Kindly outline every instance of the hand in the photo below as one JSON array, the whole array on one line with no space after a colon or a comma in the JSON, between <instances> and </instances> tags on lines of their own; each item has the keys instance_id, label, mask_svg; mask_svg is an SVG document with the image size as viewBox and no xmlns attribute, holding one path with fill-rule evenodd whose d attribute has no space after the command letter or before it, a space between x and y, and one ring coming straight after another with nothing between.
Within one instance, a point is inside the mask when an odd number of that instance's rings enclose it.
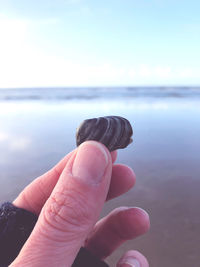
<instances>
[{"instance_id":1,"label":"hand","mask_svg":"<svg viewBox=\"0 0 200 267\"><path fill-rule=\"evenodd\" d=\"M51 170L45 174L39 177L26 187L13 203L16 206L33 212L39 216L38 220L29 238L23 247L18 256L10 266L50 266L71 266L74 261L81 246L85 247L101 259L105 258L109 255L120 245L127 240L132 239L146 232L149 227L149 218L146 212L138 208L131 208L123 207L115 209L108 215L99 221L97 221L105 201L118 196L128 191L135 184L135 176L133 172L129 167L120 164L112 165L116 158L116 152L110 153L104 145L94 141L87 141L69 154ZM144 256L136 251L128 251L120 260L117 265L123 267L132 266L149 267L148 263Z\"/></svg>"}]
</instances>

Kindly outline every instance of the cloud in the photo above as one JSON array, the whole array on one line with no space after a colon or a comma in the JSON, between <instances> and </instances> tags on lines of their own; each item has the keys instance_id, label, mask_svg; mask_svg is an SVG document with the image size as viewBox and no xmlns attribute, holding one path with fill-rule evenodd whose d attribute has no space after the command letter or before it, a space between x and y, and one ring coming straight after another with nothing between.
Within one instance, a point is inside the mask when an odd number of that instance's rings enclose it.
<instances>
[{"instance_id":1,"label":"cloud","mask_svg":"<svg viewBox=\"0 0 200 267\"><path fill-rule=\"evenodd\" d=\"M200 68L196 68L186 67L187 68L180 69L177 74L179 74L177 75L181 78L192 78L190 79L196 78L200 78Z\"/></svg>"},{"instance_id":2,"label":"cloud","mask_svg":"<svg viewBox=\"0 0 200 267\"><path fill-rule=\"evenodd\" d=\"M134 67L136 68L131 68L128 72L129 76L133 78L140 77L141 79L144 78L149 79L153 78L166 79L170 78L172 75L172 68L169 66L153 66L145 64L141 64L141 65Z\"/></svg>"},{"instance_id":3,"label":"cloud","mask_svg":"<svg viewBox=\"0 0 200 267\"><path fill-rule=\"evenodd\" d=\"M8 41L14 40L17 42L25 39L24 38L24 37L27 32L28 28L28 24L26 20L14 19L10 19L0 14L0 30L1 40L0 45L7 44L10 42Z\"/></svg>"},{"instance_id":4,"label":"cloud","mask_svg":"<svg viewBox=\"0 0 200 267\"><path fill-rule=\"evenodd\" d=\"M135 65L134 63L130 66L121 66L119 61L118 65L112 62L106 61L97 57L96 61L83 60L75 56L58 56L57 48L50 53L43 48L37 43L33 43L32 27L35 23L52 24L60 23L59 19L55 18L39 19L38 21L27 19L9 19L0 13L0 34L1 38L0 47L0 88L18 87L63 86L91 86L96 85L100 86L109 85L135 85L178 84L195 84L200 83L200 67L186 67L182 66L178 67L162 64L158 65L154 64L148 64L144 63ZM89 59L91 55L87 51ZM87 54L83 56L87 59ZM89 12L87 9L83 12Z\"/></svg>"},{"instance_id":5,"label":"cloud","mask_svg":"<svg viewBox=\"0 0 200 267\"><path fill-rule=\"evenodd\" d=\"M154 84L176 83L182 84L185 82L192 85L194 81L194 83L200 82L200 68L196 67L197 68L187 67L179 67L155 65L141 64L143 65L136 66L130 69L129 68L128 74L130 78L132 81L137 83Z\"/></svg>"},{"instance_id":6,"label":"cloud","mask_svg":"<svg viewBox=\"0 0 200 267\"><path fill-rule=\"evenodd\" d=\"M58 86L90 86L97 85L101 86L108 85L140 85L173 84L178 82L179 84L196 82L200 76L200 70L193 68L186 68L184 67L180 69L169 66L137 65L130 68L123 67L106 62L98 62L91 64L91 62L79 62L76 60L68 60L68 59L53 55L47 55L39 51L32 49L31 52L24 50L22 55L18 59L16 56L12 66L8 66L7 71L5 68L5 64L1 71L3 75L0 81L0 87L30 87L51 86L49 87ZM0 64L0 70L1 68L1 62Z\"/></svg>"}]
</instances>

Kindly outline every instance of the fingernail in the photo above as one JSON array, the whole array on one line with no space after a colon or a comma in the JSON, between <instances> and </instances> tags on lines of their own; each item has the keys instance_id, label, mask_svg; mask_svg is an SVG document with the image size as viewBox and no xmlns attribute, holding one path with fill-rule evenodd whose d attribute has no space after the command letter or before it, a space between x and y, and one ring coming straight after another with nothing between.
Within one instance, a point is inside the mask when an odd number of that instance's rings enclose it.
<instances>
[{"instance_id":1,"label":"fingernail","mask_svg":"<svg viewBox=\"0 0 200 267\"><path fill-rule=\"evenodd\" d=\"M121 266L126 267L130 267L128 266L133 267L140 267L140 264L138 260L136 259L130 258L132 257L126 257L128 258L124 258L120 261L119 266L119 267Z\"/></svg>"},{"instance_id":2,"label":"fingernail","mask_svg":"<svg viewBox=\"0 0 200 267\"><path fill-rule=\"evenodd\" d=\"M108 164L108 156L104 146L99 143L93 141L90 141L83 143L79 146L76 157L73 164L72 171L72 175L77 178L81 179L88 183L93 184L99 184L102 179L105 172L105 170Z\"/></svg>"}]
</instances>

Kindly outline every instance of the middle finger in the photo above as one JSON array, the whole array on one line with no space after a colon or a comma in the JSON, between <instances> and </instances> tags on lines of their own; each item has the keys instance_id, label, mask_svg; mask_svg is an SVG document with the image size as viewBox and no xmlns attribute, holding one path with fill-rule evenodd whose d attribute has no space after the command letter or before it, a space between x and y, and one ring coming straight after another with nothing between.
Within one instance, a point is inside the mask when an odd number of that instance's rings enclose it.
<instances>
[{"instance_id":1,"label":"middle finger","mask_svg":"<svg viewBox=\"0 0 200 267\"><path fill-rule=\"evenodd\" d=\"M96 224L93 230L88 238L85 243L85 247L98 257L98 258L103 259L110 255L114 250L126 241L133 239L143 234L148 231L150 225L149 218L148 214L143 210L139 208L135 207L130 208L126 207L121 207L114 210L109 214L98 222Z\"/></svg>"}]
</instances>

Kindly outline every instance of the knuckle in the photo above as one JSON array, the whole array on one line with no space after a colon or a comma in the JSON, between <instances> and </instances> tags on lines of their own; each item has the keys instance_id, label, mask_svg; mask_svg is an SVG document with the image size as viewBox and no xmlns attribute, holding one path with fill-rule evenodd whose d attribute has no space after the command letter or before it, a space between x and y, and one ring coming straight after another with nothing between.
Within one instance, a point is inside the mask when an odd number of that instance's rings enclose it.
<instances>
[{"instance_id":1,"label":"knuckle","mask_svg":"<svg viewBox=\"0 0 200 267\"><path fill-rule=\"evenodd\" d=\"M84 231L91 225L92 221L92 214L90 208L86 202L84 195L79 192L74 192L74 190L66 193L65 191L57 192L52 196L47 205L46 209L44 209L44 215L45 223L58 230L63 231L70 231L72 232L77 230L77 228L80 233L81 229Z\"/></svg>"}]
</instances>

